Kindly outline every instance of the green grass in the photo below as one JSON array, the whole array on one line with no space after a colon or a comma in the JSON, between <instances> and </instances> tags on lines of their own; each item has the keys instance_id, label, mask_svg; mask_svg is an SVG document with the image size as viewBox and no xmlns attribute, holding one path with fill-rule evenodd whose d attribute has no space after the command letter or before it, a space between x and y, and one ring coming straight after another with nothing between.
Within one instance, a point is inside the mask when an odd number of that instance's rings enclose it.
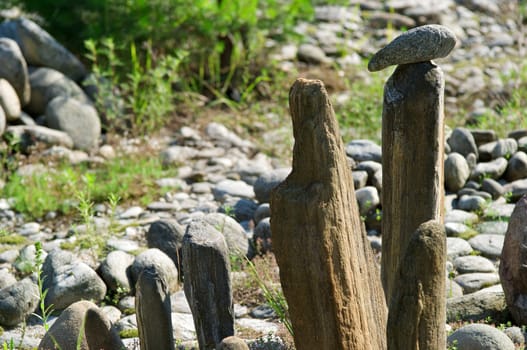
<instances>
[{"instance_id":1,"label":"green grass","mask_svg":"<svg viewBox=\"0 0 527 350\"><path fill-rule=\"evenodd\" d=\"M27 239L19 234L11 233L10 232L1 230L0 233L0 244L13 245L21 245L27 242Z\"/></svg>"},{"instance_id":2,"label":"green grass","mask_svg":"<svg viewBox=\"0 0 527 350\"><path fill-rule=\"evenodd\" d=\"M67 164L61 164L55 168L49 168L42 172L26 176L14 174L10 177L3 190L3 196L14 198L14 209L32 218L40 218L50 211L56 211L63 214L72 214L76 208L79 201L78 194L84 192L92 203L105 203L112 195L129 202L138 202L144 205L155 199L164 192L155 184L155 180L167 176L175 176L176 169L164 169L158 157L147 154L140 156L125 156L108 161L104 164L91 166L86 165L74 166Z\"/></svg>"}]
</instances>

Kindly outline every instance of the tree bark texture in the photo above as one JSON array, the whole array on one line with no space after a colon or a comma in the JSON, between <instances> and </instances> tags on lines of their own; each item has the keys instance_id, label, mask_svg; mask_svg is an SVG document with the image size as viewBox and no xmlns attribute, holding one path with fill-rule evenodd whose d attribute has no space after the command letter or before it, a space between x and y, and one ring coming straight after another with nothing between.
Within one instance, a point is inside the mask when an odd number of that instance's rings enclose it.
<instances>
[{"instance_id":1,"label":"tree bark texture","mask_svg":"<svg viewBox=\"0 0 527 350\"><path fill-rule=\"evenodd\" d=\"M281 283L287 300L294 333L295 346L299 350L311 349L344 350L377 350L386 348L385 329L387 312L377 267L360 218L351 175L334 112L323 83L317 80L298 79L290 89L289 100L295 141L292 172L272 193L271 204L271 228L273 235L273 247L280 270Z\"/></svg>"},{"instance_id":2,"label":"tree bark texture","mask_svg":"<svg viewBox=\"0 0 527 350\"><path fill-rule=\"evenodd\" d=\"M432 220L422 224L412 236L400 265L397 277L394 281L394 295L389 306L389 312L387 328L388 350L417 350L421 349L436 350L446 349L446 332L445 328L446 318L445 271L446 257L446 234L443 225Z\"/></svg>"},{"instance_id":3,"label":"tree bark texture","mask_svg":"<svg viewBox=\"0 0 527 350\"><path fill-rule=\"evenodd\" d=\"M189 223L183 242L184 291L189 303L193 317L200 350L216 349L223 339L234 335L234 318L232 292L230 276L230 263L227 245L223 235L211 225L201 219Z\"/></svg>"},{"instance_id":4,"label":"tree bark texture","mask_svg":"<svg viewBox=\"0 0 527 350\"><path fill-rule=\"evenodd\" d=\"M515 321L519 324L527 324L527 196L523 196L516 204L513 212L510 218L501 255L499 270L500 278L508 308Z\"/></svg>"},{"instance_id":5,"label":"tree bark texture","mask_svg":"<svg viewBox=\"0 0 527 350\"><path fill-rule=\"evenodd\" d=\"M444 80L442 70L431 62L422 62L398 66L385 85L382 124L382 157L383 175L382 198L383 213L382 228L382 253L381 274L387 304L391 305L395 277L399 269L399 265L412 234L420 224L430 220L435 220L442 223L443 217L444 114L443 110L444 92Z\"/></svg>"},{"instance_id":6,"label":"tree bark texture","mask_svg":"<svg viewBox=\"0 0 527 350\"><path fill-rule=\"evenodd\" d=\"M150 267L144 269L139 276L136 285L136 310L141 350L148 350L166 349L171 350L175 349L171 316L171 311L170 294L166 285L163 279L155 269Z\"/></svg>"}]
</instances>

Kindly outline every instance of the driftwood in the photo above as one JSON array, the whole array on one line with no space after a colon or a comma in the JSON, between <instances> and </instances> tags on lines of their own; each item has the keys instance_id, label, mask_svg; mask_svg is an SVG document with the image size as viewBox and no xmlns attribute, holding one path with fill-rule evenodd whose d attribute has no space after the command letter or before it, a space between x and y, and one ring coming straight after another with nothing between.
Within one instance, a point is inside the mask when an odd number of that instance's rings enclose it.
<instances>
[{"instance_id":1,"label":"driftwood","mask_svg":"<svg viewBox=\"0 0 527 350\"><path fill-rule=\"evenodd\" d=\"M446 309L445 278L444 273L446 261L446 236L443 225L433 221L429 221L420 225L411 238L399 268L399 272L394 282L394 295L389 306L389 312L387 330L388 350L446 349L445 325L446 321Z\"/></svg>"},{"instance_id":2,"label":"driftwood","mask_svg":"<svg viewBox=\"0 0 527 350\"><path fill-rule=\"evenodd\" d=\"M230 276L230 263L227 245L223 235L212 226L203 220L197 220L190 223L184 236L183 245L184 292L189 302L193 317L200 350L216 349L223 339L234 335L234 318L232 292Z\"/></svg>"},{"instance_id":3,"label":"driftwood","mask_svg":"<svg viewBox=\"0 0 527 350\"><path fill-rule=\"evenodd\" d=\"M143 270L139 276L136 285L136 311L141 349L146 350L166 349L171 350L175 348L171 316L171 311L170 294L165 282L161 277L154 267L148 267Z\"/></svg>"},{"instance_id":4,"label":"driftwood","mask_svg":"<svg viewBox=\"0 0 527 350\"><path fill-rule=\"evenodd\" d=\"M399 265L411 236L421 223L431 220L442 222L443 198L444 116L443 109L444 80L441 69L431 62L404 64L398 66L385 85L382 124L382 149L383 179L382 201L383 209L382 232L382 278L387 304L390 305L394 291L395 277L400 269Z\"/></svg>"},{"instance_id":5,"label":"driftwood","mask_svg":"<svg viewBox=\"0 0 527 350\"><path fill-rule=\"evenodd\" d=\"M300 350L309 349L376 350L385 349L386 308L378 271L359 214L353 186L353 182L332 107L322 81L299 79L292 86L289 97L295 143L293 154L293 168L289 177L274 190L271 201L271 227L273 234L273 248L279 265L282 287L289 306L296 348Z\"/></svg>"}]
</instances>

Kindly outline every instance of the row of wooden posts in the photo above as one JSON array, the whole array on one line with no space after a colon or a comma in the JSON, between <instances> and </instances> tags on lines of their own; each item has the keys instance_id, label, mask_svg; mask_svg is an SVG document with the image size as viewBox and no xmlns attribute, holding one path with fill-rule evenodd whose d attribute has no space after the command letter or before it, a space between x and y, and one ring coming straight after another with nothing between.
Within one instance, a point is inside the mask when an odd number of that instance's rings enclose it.
<instances>
[{"instance_id":1,"label":"row of wooden posts","mask_svg":"<svg viewBox=\"0 0 527 350\"><path fill-rule=\"evenodd\" d=\"M334 113L322 82L300 79L295 82L290 93L290 108L295 139L292 174L273 192L271 204L271 227L273 235L273 247L280 269L281 284L289 305L296 349L380 350L446 349L446 320L445 278L446 236L442 223L443 197L442 193L444 128L443 106L444 80L441 69L431 61L398 66L385 85L382 125L383 207L381 276L367 242L364 227L360 220L352 179Z\"/></svg>"},{"instance_id":2,"label":"row of wooden posts","mask_svg":"<svg viewBox=\"0 0 527 350\"><path fill-rule=\"evenodd\" d=\"M271 201L271 224L273 247L280 270L280 277L294 331L294 342L298 350L320 349L333 350L381 350L446 349L445 279L446 235L442 224L443 116L444 81L441 69L429 61L398 66L385 85L382 129L383 203L381 270L377 266L360 218L351 175L335 115L322 81L298 79L290 90L290 110L295 141L292 171L285 181L274 190ZM215 230L207 230L204 221L189 224L183 244L184 289L193 314L200 349L247 349L243 342L227 346L224 339L234 335L234 322L228 253L223 236ZM142 349L174 349L170 316L170 304L167 289L155 271L144 270L137 284L137 312Z\"/></svg>"}]
</instances>

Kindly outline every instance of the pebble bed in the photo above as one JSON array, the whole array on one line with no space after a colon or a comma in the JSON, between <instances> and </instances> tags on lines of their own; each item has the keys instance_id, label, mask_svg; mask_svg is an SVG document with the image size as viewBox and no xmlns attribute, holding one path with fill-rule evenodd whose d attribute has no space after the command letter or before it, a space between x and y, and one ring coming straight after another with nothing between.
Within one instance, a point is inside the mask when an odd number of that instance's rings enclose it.
<instances>
[{"instance_id":1,"label":"pebble bed","mask_svg":"<svg viewBox=\"0 0 527 350\"><path fill-rule=\"evenodd\" d=\"M221 124L209 123L202 132L189 127L182 127L172 138L153 140L164 166L178 168L177 177L156 179L157 185L169 189L162 198L143 207L119 207L113 218L107 206L96 205L95 227L99 233L116 223L127 228L106 243L114 250L100 262L88 250L72 253L59 248L65 243L75 243L76 237L71 227L61 228L37 222L28 222L12 209L10 198L0 198L0 217L2 226L27 238L29 242L42 242L45 257L44 270L47 276L48 300L59 310L80 299L93 299L119 331L137 329L132 293L133 281L125 272L156 262L164 267L172 297L172 320L175 338L186 345L195 344L195 330L189 306L177 280L176 258L163 249L168 237L177 240L192 220L202 217L211 223L220 221L226 224L223 231L230 251L254 255L251 243L257 241L264 251L272 248L269 218L269 194L272 188L287 176L289 169L258 150L254 143L239 136ZM445 114L456 113L459 105L470 99L472 107L466 118L475 119L487 113L496 113L494 108L502 96L514 88L504 76L520 69L514 58L521 57L520 48L524 42L518 21L503 15L511 5L509 1L475 0L442 1L440 5L426 0L392 1L392 12L383 7L380 1L353 1L348 7L328 6L317 7L314 22L299 24L296 30L307 39L300 46L276 44L274 56L286 71L296 64L320 64L357 65L387 43L386 30L388 21L397 30L423 24L440 23L452 30L459 42L449 57L438 61L446 76ZM448 261L445 271L447 291L447 321L507 320L506 304L498 273L499 260L508 222L517 200L527 193L527 129L513 130L505 137L499 138L493 130L471 130L460 127L447 130L445 148L445 221ZM13 341L27 348L37 348L45 332L42 323L31 315L37 305L35 283L31 278L19 278L35 260L35 247L31 244L21 249L0 246L0 322L5 331L0 336L0 343ZM346 150L352 170L358 204L373 249L379 253L382 245L382 205L379 194L382 190L381 146L370 140L348 140ZM492 339L496 349L515 349L513 343L524 344L526 335L516 326L502 330L484 325L464 326L450 336L449 341ZM263 335L276 332L279 327L276 316L265 304L252 309L238 303L235 307L236 326ZM48 154L60 155L71 161L103 161L115 152L109 145L102 146L95 157L69 147L80 142L72 133L70 145L55 145L47 150ZM116 306L102 306L105 295L123 289ZM476 59L486 61L485 65L471 65L455 69L457 63ZM138 349L138 338L123 339L129 349ZM134 139L122 143L122 150L134 152ZM262 137L271 143L277 133L269 131ZM17 171L30 173L34 166L29 165ZM338 98L352 98L350 92ZM345 55L338 54L346 46Z\"/></svg>"}]
</instances>

